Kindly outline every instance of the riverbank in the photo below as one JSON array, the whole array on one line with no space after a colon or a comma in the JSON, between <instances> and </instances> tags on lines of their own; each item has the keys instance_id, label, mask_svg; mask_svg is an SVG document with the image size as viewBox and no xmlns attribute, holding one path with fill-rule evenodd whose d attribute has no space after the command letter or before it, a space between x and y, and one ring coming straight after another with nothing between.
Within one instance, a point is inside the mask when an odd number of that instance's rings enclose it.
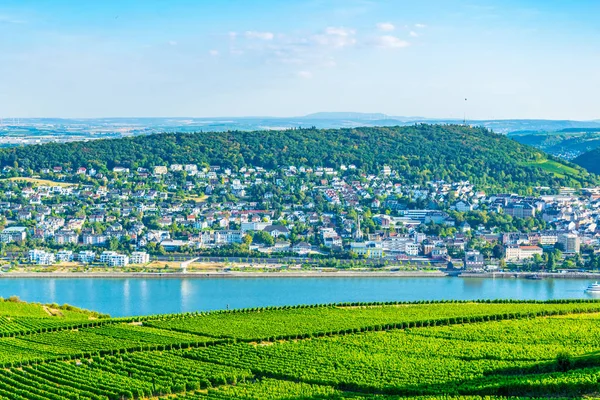
<instances>
[{"instance_id":1,"label":"riverbank","mask_svg":"<svg viewBox=\"0 0 600 400\"><path fill-rule=\"evenodd\" d=\"M452 277L467 278L529 279L573 279L600 280L600 273L571 273L493 272L479 273L435 271L393 271L389 270L375 271L358 271L338 270L336 271L278 271L268 272L264 271L256 272L226 271L178 272L166 272L162 273L152 272L9 272L0 274L0 279L43 278L112 278L116 279L129 278L155 279L208 278L333 278L349 278L354 277L358 278L373 277L383 278L387 277L394 278Z\"/></svg>"},{"instance_id":2,"label":"riverbank","mask_svg":"<svg viewBox=\"0 0 600 400\"><path fill-rule=\"evenodd\" d=\"M33 278L142 278L156 278L165 279L174 278L178 279L185 278L301 278L329 278L338 277L342 278L357 277L361 278L368 277L402 277L411 278L434 277L446 277L449 275L442 271L433 271L429 272L419 271L348 271L341 270L337 271L305 271L283 272L225 272L217 271L195 272L150 273L144 272L92 272L88 273L82 272L62 272L58 273L32 272L25 272L6 273L0 274L0 279Z\"/></svg>"},{"instance_id":3,"label":"riverbank","mask_svg":"<svg viewBox=\"0 0 600 400\"><path fill-rule=\"evenodd\" d=\"M459 276L463 278L489 278L512 279L518 278L523 279L584 279L589 280L591 279L600 280L600 273L582 272L557 273L543 272L539 272L535 273L531 272L487 272L485 273L461 273Z\"/></svg>"}]
</instances>

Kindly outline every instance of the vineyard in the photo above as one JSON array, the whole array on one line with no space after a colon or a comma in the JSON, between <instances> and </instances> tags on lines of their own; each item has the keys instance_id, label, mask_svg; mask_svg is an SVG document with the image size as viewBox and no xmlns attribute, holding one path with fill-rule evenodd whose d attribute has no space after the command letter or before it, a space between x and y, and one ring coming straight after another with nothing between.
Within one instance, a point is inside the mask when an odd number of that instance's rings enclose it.
<instances>
[{"instance_id":1,"label":"vineyard","mask_svg":"<svg viewBox=\"0 0 600 400\"><path fill-rule=\"evenodd\" d=\"M417 398L424 399L576 398L597 396L600 390L600 301L519 302L507 301L346 304L265 308L114 319L76 310L59 313L57 307L0 301L0 399L84 399L107 400L130 399L373 399Z\"/></svg>"}]
</instances>

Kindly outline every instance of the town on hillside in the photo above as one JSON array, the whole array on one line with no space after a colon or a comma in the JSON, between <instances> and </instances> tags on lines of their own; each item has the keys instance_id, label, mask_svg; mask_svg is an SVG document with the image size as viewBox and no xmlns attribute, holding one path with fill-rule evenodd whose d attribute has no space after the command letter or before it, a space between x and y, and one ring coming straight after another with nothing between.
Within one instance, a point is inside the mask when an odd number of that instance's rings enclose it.
<instances>
[{"instance_id":1,"label":"town on hillside","mask_svg":"<svg viewBox=\"0 0 600 400\"><path fill-rule=\"evenodd\" d=\"M65 168L58 166L38 171L26 170L17 166L3 168L0 175L1 250L5 272L17 267L62 265L121 267L147 264L157 260L215 257L226 260L272 258L313 268L325 265L337 267L441 269L473 272L500 271L567 271L600 269L600 228L600 188L532 188L528 194L496 193L465 181L455 182L433 181L421 186L402 183L398 172L384 165L377 174L368 174L351 165L341 165L337 168L286 166L269 170L259 167L234 170L217 166L172 164L132 170L121 167L99 171L91 167Z\"/></svg>"}]
</instances>

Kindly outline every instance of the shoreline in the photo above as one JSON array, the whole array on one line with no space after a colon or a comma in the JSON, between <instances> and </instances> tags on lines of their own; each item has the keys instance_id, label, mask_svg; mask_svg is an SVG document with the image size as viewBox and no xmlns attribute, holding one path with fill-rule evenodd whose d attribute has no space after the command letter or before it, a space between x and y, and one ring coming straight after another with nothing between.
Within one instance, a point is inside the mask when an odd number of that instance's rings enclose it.
<instances>
[{"instance_id":1,"label":"shoreline","mask_svg":"<svg viewBox=\"0 0 600 400\"><path fill-rule=\"evenodd\" d=\"M459 277L466 278L483 278L516 279L542 280L547 279L578 279L587 280L594 279L600 281L600 273L584 272L559 273L543 272L488 272L486 273L463 273L459 275ZM535 274L538 278L532 278Z\"/></svg>"},{"instance_id":2,"label":"shoreline","mask_svg":"<svg viewBox=\"0 0 600 400\"><path fill-rule=\"evenodd\" d=\"M383 272L365 271L299 272L223 272L209 271L211 272L163 273L133 272L113 273L109 272L105 273L100 272L92 273L49 273L45 272L15 273L8 273L0 274L0 279L14 279L25 278L29 279L42 278L57 278L61 279L70 278L98 278L117 279L121 278L162 279L184 278L203 279L220 278L224 279L231 278L301 278L339 277L341 278L356 277L426 277L434 277L438 278L450 276L444 272L397 271L393 272L387 271Z\"/></svg>"},{"instance_id":3,"label":"shoreline","mask_svg":"<svg viewBox=\"0 0 600 400\"><path fill-rule=\"evenodd\" d=\"M437 271L426 272L422 271L337 271L314 272L312 271L292 272L230 272L209 271L205 272L176 272L168 273L130 272L92 272L88 273L80 272L30 272L0 273L0 279L46 279L50 278L63 279L103 279L127 279L131 278L140 279L203 279L254 278L390 278L442 278L446 277L469 278L528 279L532 280L555 279L565 279L600 280L600 273L550 273L512 272L468 273ZM538 279L531 279L532 275L537 275Z\"/></svg>"}]
</instances>

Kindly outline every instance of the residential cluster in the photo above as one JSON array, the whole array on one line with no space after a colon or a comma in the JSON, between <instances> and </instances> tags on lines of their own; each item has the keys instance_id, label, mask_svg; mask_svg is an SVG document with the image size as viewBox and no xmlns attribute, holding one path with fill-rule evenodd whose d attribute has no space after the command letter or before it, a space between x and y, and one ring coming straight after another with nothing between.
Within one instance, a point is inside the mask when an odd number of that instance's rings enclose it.
<instances>
[{"instance_id":1,"label":"residential cluster","mask_svg":"<svg viewBox=\"0 0 600 400\"><path fill-rule=\"evenodd\" d=\"M259 255L277 254L281 256L334 257L340 259L375 259L412 262L472 270L527 266L582 267L599 251L600 188L573 189L532 188L532 195L490 192L467 181L457 182L432 181L425 185L405 185L393 168L382 166L379 174L367 174L354 165L342 165L337 168L311 168L290 166L268 169L173 164L135 169L116 166L110 170L90 167L67 168L60 166L35 172L16 167L5 167L1 174L0 212L3 217L0 244L4 255L25 254L31 263L45 265L61 262L98 263L115 267L147 263L154 257L164 257L170 254L203 255Z\"/></svg>"}]
</instances>

